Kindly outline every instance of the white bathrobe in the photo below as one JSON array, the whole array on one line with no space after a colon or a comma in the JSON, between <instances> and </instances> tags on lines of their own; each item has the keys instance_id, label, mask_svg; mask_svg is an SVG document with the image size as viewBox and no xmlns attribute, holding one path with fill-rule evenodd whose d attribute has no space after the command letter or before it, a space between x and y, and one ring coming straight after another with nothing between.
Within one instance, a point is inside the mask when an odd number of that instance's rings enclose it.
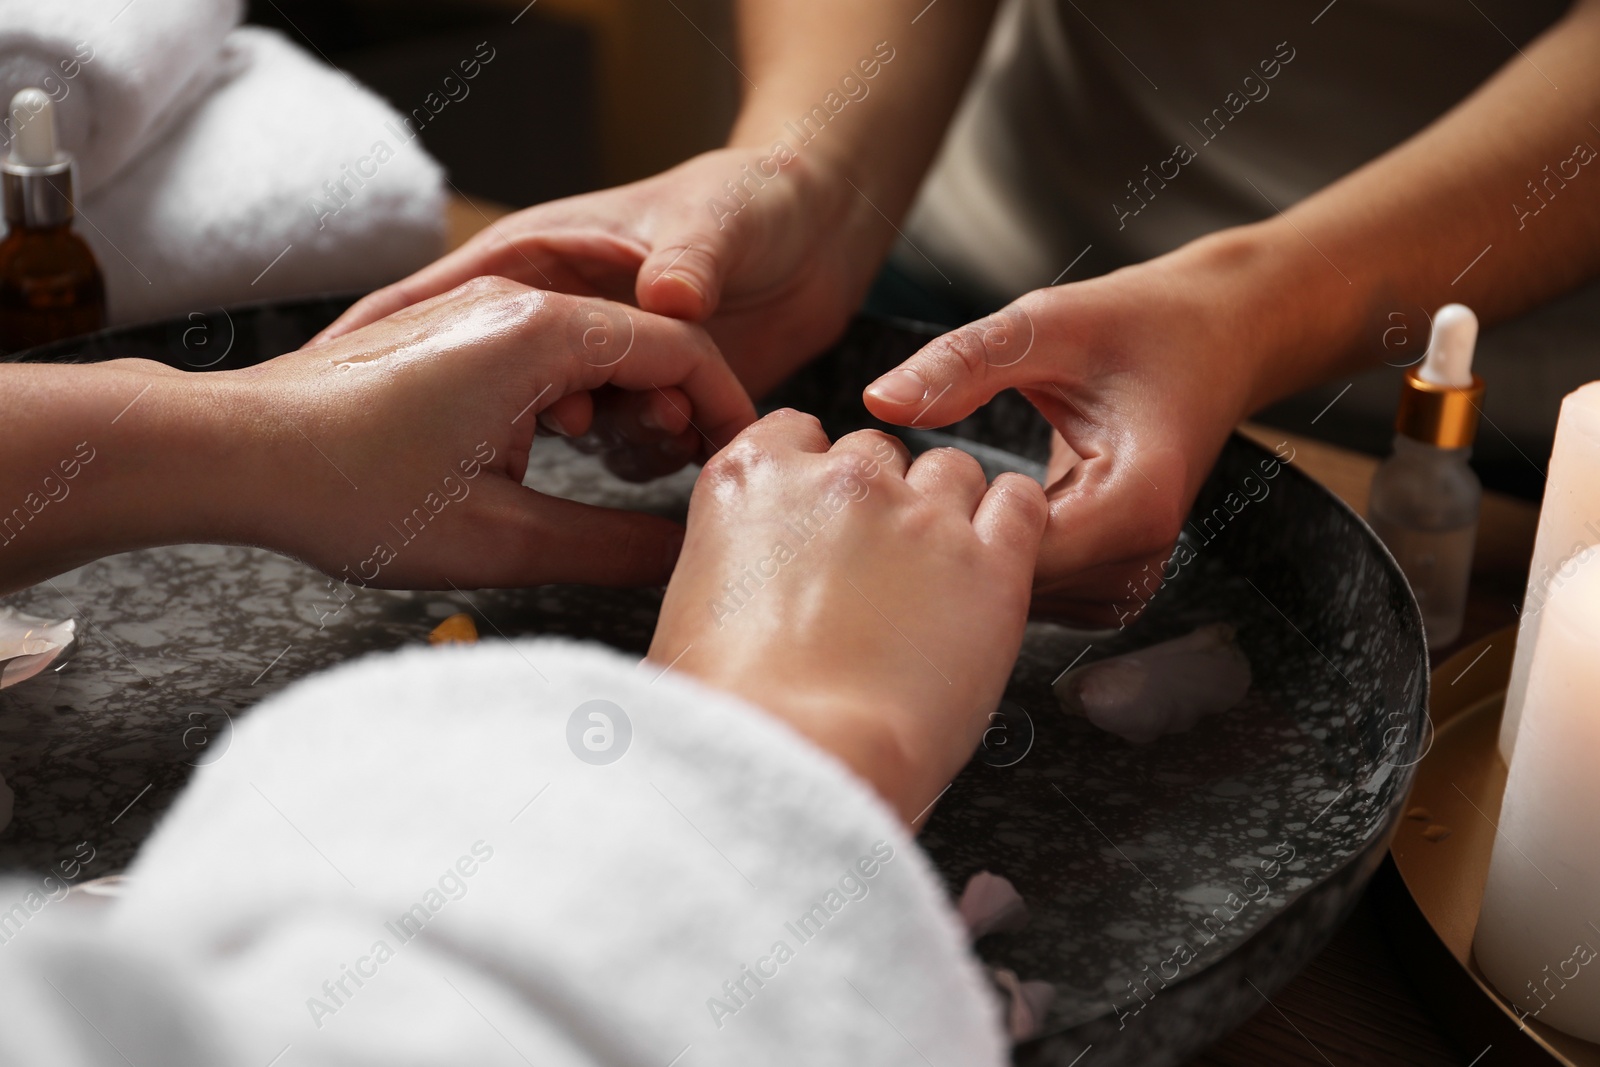
<instances>
[{"instance_id":1,"label":"white bathrobe","mask_svg":"<svg viewBox=\"0 0 1600 1067\"><path fill-rule=\"evenodd\" d=\"M0 1064L289 1067L306 1064L610 1064L655 1067L731 1064L1002 1065L1007 1057L997 1006L937 875L887 807L842 765L755 707L606 650L547 640L375 655L291 687L242 720L222 758L200 770L131 867L127 893L103 909L44 897L38 880L0 884Z\"/></svg>"}]
</instances>

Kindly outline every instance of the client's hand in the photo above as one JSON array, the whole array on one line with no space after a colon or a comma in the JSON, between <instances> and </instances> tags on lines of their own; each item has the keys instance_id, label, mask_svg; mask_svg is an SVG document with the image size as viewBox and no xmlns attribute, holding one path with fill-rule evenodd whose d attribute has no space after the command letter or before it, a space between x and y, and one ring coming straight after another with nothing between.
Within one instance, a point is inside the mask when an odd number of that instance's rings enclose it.
<instances>
[{"instance_id":1,"label":"client's hand","mask_svg":"<svg viewBox=\"0 0 1600 1067\"><path fill-rule=\"evenodd\" d=\"M1046 500L1038 483L1009 473L989 486L975 460L955 450L934 450L911 464L901 443L875 430L853 433L831 446L815 418L786 409L765 417L707 464L693 495L684 551L667 593L649 657L763 706L853 768L911 823L969 758L1003 692L1022 639L1034 558L1046 518Z\"/></svg>"},{"instance_id":2,"label":"client's hand","mask_svg":"<svg viewBox=\"0 0 1600 1067\"><path fill-rule=\"evenodd\" d=\"M562 420L573 433L586 429L589 391L608 385L694 424L705 455L724 445L755 416L748 399L702 329L600 300L542 292L504 279L486 276L366 326L231 376L236 402L254 412L249 427L278 465L276 491L263 495L261 540L349 581L380 586L515 586L557 581L628 584L665 582L677 554L682 528L660 517L603 509L543 495L520 485L539 415L563 398Z\"/></svg>"},{"instance_id":3,"label":"client's hand","mask_svg":"<svg viewBox=\"0 0 1600 1067\"><path fill-rule=\"evenodd\" d=\"M0 448L0 499L18 503L0 534L0 591L10 591L115 552L174 543L254 543L303 558L330 575L356 584L420 588L516 586L562 581L618 585L666 581L683 532L666 519L591 507L542 495L520 485L537 422L559 401L563 429L582 434L592 419L591 390L615 390L669 430L691 429L708 455L755 418L749 399L701 328L601 300L546 293L500 278L480 278L357 330L243 370L193 374L138 358L83 365L8 364L0 367L12 432Z\"/></svg>"}]
</instances>

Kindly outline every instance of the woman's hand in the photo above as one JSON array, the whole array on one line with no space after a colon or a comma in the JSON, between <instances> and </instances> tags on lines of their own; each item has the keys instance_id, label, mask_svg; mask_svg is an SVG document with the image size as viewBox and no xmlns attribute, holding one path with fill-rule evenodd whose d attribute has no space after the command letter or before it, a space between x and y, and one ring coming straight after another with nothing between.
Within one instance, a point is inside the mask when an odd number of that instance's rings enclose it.
<instances>
[{"instance_id":1,"label":"woman's hand","mask_svg":"<svg viewBox=\"0 0 1600 1067\"><path fill-rule=\"evenodd\" d=\"M1002 694L1022 639L1033 562L1047 514L1043 492L1030 478L1007 474L989 486L975 460L953 449L934 450L911 463L901 443L877 431L854 432L831 446L815 418L785 409L764 418L708 463L694 491L682 557L668 589L649 657L764 707L855 769L911 823L968 760Z\"/></svg>"},{"instance_id":2,"label":"woman's hand","mask_svg":"<svg viewBox=\"0 0 1600 1067\"><path fill-rule=\"evenodd\" d=\"M500 275L544 289L630 302L649 312L704 324L745 387L758 398L837 338L861 301L893 232L827 157L810 148L800 155L768 149L728 148L702 154L649 179L527 208L489 226L468 243L408 278L368 295L323 332L321 340L337 336L480 275ZM676 471L695 457L683 438L663 431L613 394L602 394L596 407L595 432L573 442L584 451L600 453L613 473L639 482ZM551 429L567 430L565 406L556 408Z\"/></svg>"},{"instance_id":3,"label":"woman's hand","mask_svg":"<svg viewBox=\"0 0 1600 1067\"><path fill-rule=\"evenodd\" d=\"M15 432L0 464L0 498L17 503L0 535L0 591L15 589L114 552L173 543L253 543L300 557L334 577L359 585L422 588L516 586L562 581L615 585L665 582L675 560L683 530L663 518L598 508L542 495L520 485L538 419L560 400L567 429L582 434L590 421L589 392L616 389L666 427L691 433L709 455L755 418L749 399L700 328L599 300L540 292L502 278L480 278L359 330L236 372L186 373L140 359L85 365L0 366Z\"/></svg>"},{"instance_id":4,"label":"woman's hand","mask_svg":"<svg viewBox=\"0 0 1600 1067\"><path fill-rule=\"evenodd\" d=\"M1282 346L1259 303L1272 298L1273 286L1252 280L1271 265L1241 255L1224 241L1203 241L1169 256L1088 281L1034 291L988 317L937 339L867 389L864 400L875 415L896 424L929 427L957 422L1006 388L1018 388L1057 430L1047 482L1051 510L1035 577L1035 608L1045 613L1092 625L1113 626L1130 622L1157 583L1193 500L1233 427L1270 393L1262 381L1263 353Z\"/></svg>"},{"instance_id":5,"label":"woman's hand","mask_svg":"<svg viewBox=\"0 0 1600 1067\"><path fill-rule=\"evenodd\" d=\"M770 149L730 148L704 153L658 175L631 184L538 205L494 223L458 249L406 279L366 296L323 332L321 339L333 338L481 275L499 275L544 289L631 302L648 312L704 323L747 389L759 396L833 341L842 331L874 275L892 232L827 160L815 152L775 153Z\"/></svg>"},{"instance_id":6,"label":"woman's hand","mask_svg":"<svg viewBox=\"0 0 1600 1067\"><path fill-rule=\"evenodd\" d=\"M602 509L543 495L520 485L539 415L565 397L563 417L572 433L587 429L587 393L605 385L625 391L696 436L708 456L755 418L749 400L700 328L603 301L542 292L502 278L484 277L366 326L241 372L211 376L207 383L235 412L247 410L269 492L258 493L260 506L242 506L246 526L236 534L300 556L331 575L359 584L417 587L529 585L562 580L614 585L663 582L670 573L682 532L675 523L653 516Z\"/></svg>"}]
</instances>

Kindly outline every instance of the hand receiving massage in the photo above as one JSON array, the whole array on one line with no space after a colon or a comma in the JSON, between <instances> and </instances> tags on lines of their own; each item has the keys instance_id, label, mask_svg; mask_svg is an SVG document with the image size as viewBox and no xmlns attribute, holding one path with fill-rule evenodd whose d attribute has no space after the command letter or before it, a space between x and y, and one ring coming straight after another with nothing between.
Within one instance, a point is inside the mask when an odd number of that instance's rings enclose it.
<instances>
[{"instance_id":1,"label":"hand receiving massage","mask_svg":"<svg viewBox=\"0 0 1600 1067\"><path fill-rule=\"evenodd\" d=\"M877 430L853 433L830 445L815 417L785 409L764 418L708 463L695 488L683 556L670 584L650 653L651 658L759 705L838 758L874 787L909 822L923 812L970 756L1000 699L1021 641L1032 569L1047 511L1042 489L1026 476L1005 473L990 486L974 458L953 449L935 449L911 462L902 444Z\"/></svg>"},{"instance_id":2,"label":"hand receiving massage","mask_svg":"<svg viewBox=\"0 0 1600 1067\"><path fill-rule=\"evenodd\" d=\"M505 280L483 277L357 331L240 371L197 374L135 359L80 366L12 365L2 372L15 408L13 455L0 475L5 537L0 589L16 589L112 552L182 542L257 544L302 558L332 576L355 584L415 588L515 586L567 580L612 585L662 583L671 572L683 531L672 521L550 498L520 485L538 419L555 417L575 434L588 429L591 393L609 387L668 434L693 433L707 455L755 417L748 398L699 327L599 301L543 292Z\"/></svg>"}]
</instances>

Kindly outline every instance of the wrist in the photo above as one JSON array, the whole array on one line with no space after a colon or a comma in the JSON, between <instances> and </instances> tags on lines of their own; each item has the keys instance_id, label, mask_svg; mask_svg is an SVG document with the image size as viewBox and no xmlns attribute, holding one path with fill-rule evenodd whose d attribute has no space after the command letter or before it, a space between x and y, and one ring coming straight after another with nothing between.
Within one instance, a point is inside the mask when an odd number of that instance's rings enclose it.
<instances>
[{"instance_id":1,"label":"wrist","mask_svg":"<svg viewBox=\"0 0 1600 1067\"><path fill-rule=\"evenodd\" d=\"M121 521L136 545L238 541L236 522L242 504L261 489L243 465L254 449L254 429L259 422L239 408L227 383L228 373L185 372L144 360L119 360L104 365L108 373L102 387L113 404L138 396L108 429L112 432L107 451L115 456L123 476L117 497L123 503Z\"/></svg>"},{"instance_id":2,"label":"wrist","mask_svg":"<svg viewBox=\"0 0 1600 1067\"><path fill-rule=\"evenodd\" d=\"M284 420L260 380L259 368L224 372L184 372L145 360L119 360L104 364L105 374L99 388L107 397L103 407L124 405L129 397L139 397L110 425L107 452L117 461L106 466L119 476L115 493L107 497L118 510L116 518L132 547L180 543L241 543L283 548L277 517L286 514L284 480L305 475L283 459Z\"/></svg>"},{"instance_id":3,"label":"wrist","mask_svg":"<svg viewBox=\"0 0 1600 1067\"><path fill-rule=\"evenodd\" d=\"M319 457L299 421L315 427L317 419L298 420L294 392L274 389L270 363L239 370L191 376L187 406L189 446L201 452L186 470L189 484L202 487L208 502L196 512L194 525L204 531L204 540L220 543L257 545L304 559L316 546L317 532L302 519L327 511L319 504L326 494L350 488L341 472Z\"/></svg>"},{"instance_id":4,"label":"wrist","mask_svg":"<svg viewBox=\"0 0 1600 1067\"><path fill-rule=\"evenodd\" d=\"M1198 239L1155 262L1167 261L1204 289L1204 304L1223 319L1221 332L1242 386L1241 417L1327 378L1343 368L1362 365L1362 336L1371 313L1372 300L1358 276L1331 263L1282 215L1264 222L1225 229Z\"/></svg>"},{"instance_id":5,"label":"wrist","mask_svg":"<svg viewBox=\"0 0 1600 1067\"><path fill-rule=\"evenodd\" d=\"M857 699L818 693L799 694L791 691L778 701L767 700L760 705L845 765L885 801L909 826L941 786L928 789L926 767L918 761L909 742L909 732L898 726L906 717L880 708L859 707Z\"/></svg>"},{"instance_id":6,"label":"wrist","mask_svg":"<svg viewBox=\"0 0 1600 1067\"><path fill-rule=\"evenodd\" d=\"M846 178L859 184L861 177L859 158L861 146L853 144L848 126L841 130L837 124L825 136L806 127L798 127L792 114L805 115L804 107L785 108L781 102L769 103L765 97L752 97L741 110L728 136L727 147L769 153L781 146L796 158L811 160L843 184Z\"/></svg>"},{"instance_id":7,"label":"wrist","mask_svg":"<svg viewBox=\"0 0 1600 1067\"><path fill-rule=\"evenodd\" d=\"M192 380L200 377L144 360L118 360L89 365L17 366L7 380L14 400L30 414L16 420L17 441L10 455L15 508L4 516L11 520L3 533L5 588L18 588L113 553L170 543L213 539L214 507L208 471L216 459L216 438L196 415L204 409Z\"/></svg>"},{"instance_id":8,"label":"wrist","mask_svg":"<svg viewBox=\"0 0 1600 1067\"><path fill-rule=\"evenodd\" d=\"M858 698L796 683L793 678L777 679L757 665L751 673L729 669L725 661L719 668L703 669L692 652L682 658L675 669L740 698L778 720L845 765L910 824L944 783L937 783L930 793L912 746L913 732L900 726L909 716L877 707L860 707Z\"/></svg>"},{"instance_id":9,"label":"wrist","mask_svg":"<svg viewBox=\"0 0 1600 1067\"><path fill-rule=\"evenodd\" d=\"M908 206L922 171L897 179L896 168L868 164L881 153L857 136L872 132L860 125L838 122L817 135L759 103L751 103L742 112L729 136L728 147L758 154L765 160L782 161L781 170L805 190L801 202L825 208L821 216L807 222L842 236L851 249L875 264L885 252L895 232L891 220L898 219Z\"/></svg>"}]
</instances>

